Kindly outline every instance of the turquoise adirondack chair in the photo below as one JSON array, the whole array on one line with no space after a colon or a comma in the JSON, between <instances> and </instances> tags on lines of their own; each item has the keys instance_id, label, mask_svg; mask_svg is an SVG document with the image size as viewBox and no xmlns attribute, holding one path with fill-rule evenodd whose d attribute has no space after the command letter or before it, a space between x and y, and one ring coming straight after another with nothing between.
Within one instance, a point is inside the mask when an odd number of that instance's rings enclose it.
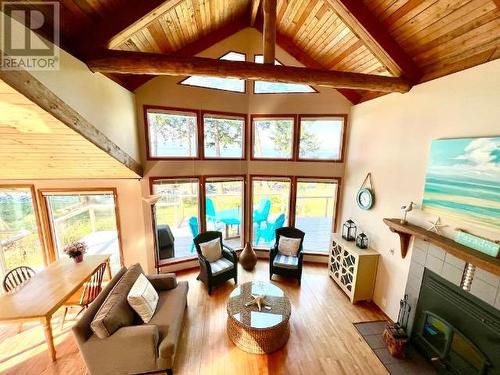
<instances>
[{"instance_id":1,"label":"turquoise adirondack chair","mask_svg":"<svg viewBox=\"0 0 500 375\"><path fill-rule=\"evenodd\" d=\"M267 226L267 222L271 207L271 202L269 198L264 198L259 201L259 203L257 208L253 213L253 223L257 224L257 227L260 228L261 224L262 223L266 223Z\"/></svg>"},{"instance_id":2,"label":"turquoise adirondack chair","mask_svg":"<svg viewBox=\"0 0 500 375\"><path fill-rule=\"evenodd\" d=\"M195 238L199 233L199 226L197 217L193 217L195 216L191 217L190 218L188 222L193 238ZM195 248L194 242L193 243L192 241L191 252L194 252L194 248Z\"/></svg>"},{"instance_id":3,"label":"turquoise adirondack chair","mask_svg":"<svg viewBox=\"0 0 500 375\"><path fill-rule=\"evenodd\" d=\"M211 198L206 198L206 215L207 221L211 222L215 222L214 223L218 221L217 217L217 213L214 202L213 201Z\"/></svg>"},{"instance_id":4,"label":"turquoise adirondack chair","mask_svg":"<svg viewBox=\"0 0 500 375\"><path fill-rule=\"evenodd\" d=\"M280 214L273 223L268 223L263 227L257 225L256 234L255 245L257 245L262 237L265 243L271 243L275 238L276 230L283 227L285 220L285 214Z\"/></svg>"}]
</instances>

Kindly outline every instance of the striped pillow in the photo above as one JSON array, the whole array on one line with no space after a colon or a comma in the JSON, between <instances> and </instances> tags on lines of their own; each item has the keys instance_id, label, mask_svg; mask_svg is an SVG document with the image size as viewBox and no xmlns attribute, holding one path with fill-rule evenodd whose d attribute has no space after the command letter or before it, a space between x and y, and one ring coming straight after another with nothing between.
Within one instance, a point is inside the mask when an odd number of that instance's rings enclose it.
<instances>
[{"instance_id":1,"label":"striped pillow","mask_svg":"<svg viewBox=\"0 0 500 375\"><path fill-rule=\"evenodd\" d=\"M154 315L157 305L159 297L157 292L147 278L142 273L132 287L127 297L127 300L130 305L137 313L140 316L144 323L148 323Z\"/></svg>"}]
</instances>

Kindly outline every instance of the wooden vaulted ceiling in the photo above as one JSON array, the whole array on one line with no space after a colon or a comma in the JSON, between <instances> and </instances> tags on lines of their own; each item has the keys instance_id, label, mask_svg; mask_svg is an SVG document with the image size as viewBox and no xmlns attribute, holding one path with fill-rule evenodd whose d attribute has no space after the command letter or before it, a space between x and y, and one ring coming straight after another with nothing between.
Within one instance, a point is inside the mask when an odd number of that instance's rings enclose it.
<instances>
[{"instance_id":1,"label":"wooden vaulted ceiling","mask_svg":"<svg viewBox=\"0 0 500 375\"><path fill-rule=\"evenodd\" d=\"M499 2L495 0L277 0L277 43L305 65L312 68L390 76L406 76L416 83L439 77L498 58L500 54L500 23ZM262 0L152 0L147 2L134 0L61 0L61 25L62 47L79 57L85 56L85 52L99 47L129 51L150 52L188 56L196 54L244 27L262 28ZM151 77L113 75L114 79L130 89L134 89ZM354 103L374 97L378 93L347 90L342 90Z\"/></svg>"}]
</instances>

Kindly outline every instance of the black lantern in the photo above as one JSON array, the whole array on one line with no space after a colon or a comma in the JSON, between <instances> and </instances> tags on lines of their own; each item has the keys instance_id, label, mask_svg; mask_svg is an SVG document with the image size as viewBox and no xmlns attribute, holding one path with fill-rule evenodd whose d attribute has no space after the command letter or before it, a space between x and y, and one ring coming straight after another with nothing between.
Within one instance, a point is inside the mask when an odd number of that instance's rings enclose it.
<instances>
[{"instance_id":1,"label":"black lantern","mask_svg":"<svg viewBox=\"0 0 500 375\"><path fill-rule=\"evenodd\" d=\"M365 249L368 248L368 238L365 233L360 233L356 238L356 246L361 249Z\"/></svg>"},{"instance_id":2,"label":"black lantern","mask_svg":"<svg viewBox=\"0 0 500 375\"><path fill-rule=\"evenodd\" d=\"M356 224L350 219L343 224L342 232L342 236L345 240L350 241L354 241L356 237Z\"/></svg>"}]
</instances>

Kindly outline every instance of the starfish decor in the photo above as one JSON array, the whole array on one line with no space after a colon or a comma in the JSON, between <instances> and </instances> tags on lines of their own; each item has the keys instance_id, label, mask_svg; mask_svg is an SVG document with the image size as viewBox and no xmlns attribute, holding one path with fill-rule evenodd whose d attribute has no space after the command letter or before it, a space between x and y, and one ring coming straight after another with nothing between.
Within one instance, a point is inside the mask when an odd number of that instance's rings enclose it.
<instances>
[{"instance_id":1,"label":"starfish decor","mask_svg":"<svg viewBox=\"0 0 500 375\"><path fill-rule=\"evenodd\" d=\"M438 234L440 234L440 232L441 228L446 227L448 227L448 225L442 224L439 215L435 221L427 221L432 224L427 230L428 231L434 232Z\"/></svg>"},{"instance_id":2,"label":"starfish decor","mask_svg":"<svg viewBox=\"0 0 500 375\"><path fill-rule=\"evenodd\" d=\"M264 308L268 310L271 310L271 307L267 305L265 298L265 295L256 295L252 294L253 300L244 305L248 307L253 305L257 305L260 312L261 311L263 307Z\"/></svg>"}]
</instances>

